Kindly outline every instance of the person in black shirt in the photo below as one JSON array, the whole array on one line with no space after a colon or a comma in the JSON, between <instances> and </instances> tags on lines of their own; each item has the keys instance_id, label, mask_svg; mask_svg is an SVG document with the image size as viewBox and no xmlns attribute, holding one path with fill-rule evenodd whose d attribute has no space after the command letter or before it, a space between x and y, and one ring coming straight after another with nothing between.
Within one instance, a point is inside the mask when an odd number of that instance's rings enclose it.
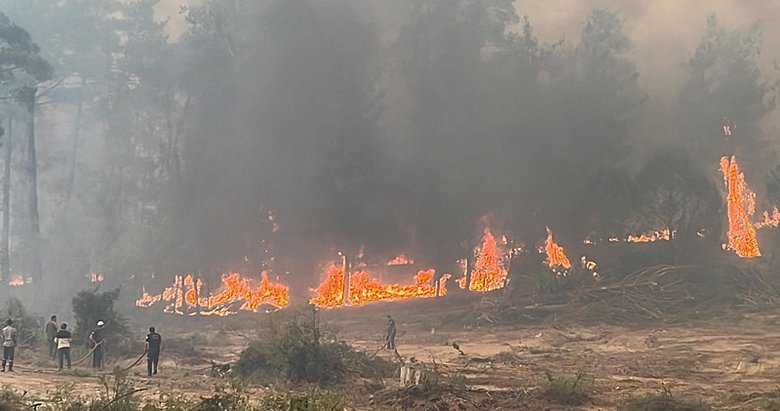
<instances>
[{"instance_id":1,"label":"person in black shirt","mask_svg":"<svg viewBox=\"0 0 780 411\"><path fill-rule=\"evenodd\" d=\"M162 338L160 334L155 331L155 327L149 327L149 333L146 338L147 366L148 376L150 377L157 374L157 370L159 359L160 350Z\"/></svg>"},{"instance_id":2,"label":"person in black shirt","mask_svg":"<svg viewBox=\"0 0 780 411\"><path fill-rule=\"evenodd\" d=\"M103 356L105 340L104 333L105 332L104 325L105 325L103 321L98 321L97 326L92 332L89 337L90 341L94 344L93 359L93 368L102 369L104 364L103 361Z\"/></svg>"},{"instance_id":3,"label":"person in black shirt","mask_svg":"<svg viewBox=\"0 0 780 411\"><path fill-rule=\"evenodd\" d=\"M71 358L70 354L71 334L67 329L67 323L62 323L60 328L53 340L57 346L59 371L63 369L64 362L67 361L67 368L71 370Z\"/></svg>"},{"instance_id":4,"label":"person in black shirt","mask_svg":"<svg viewBox=\"0 0 780 411\"><path fill-rule=\"evenodd\" d=\"M391 350L395 350L396 348L395 340L397 332L396 324L393 318L389 315L387 315L388 321L386 328L385 337L385 348Z\"/></svg>"}]
</instances>

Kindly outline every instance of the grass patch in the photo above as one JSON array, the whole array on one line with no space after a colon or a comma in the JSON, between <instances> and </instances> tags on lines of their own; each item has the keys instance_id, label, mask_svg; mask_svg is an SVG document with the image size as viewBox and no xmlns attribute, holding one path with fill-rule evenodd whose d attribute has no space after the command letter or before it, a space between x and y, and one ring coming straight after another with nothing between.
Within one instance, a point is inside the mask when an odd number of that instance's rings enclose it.
<instances>
[{"instance_id":1,"label":"grass patch","mask_svg":"<svg viewBox=\"0 0 780 411\"><path fill-rule=\"evenodd\" d=\"M640 398L630 400L618 409L621 411L709 411L713 408L702 404L692 404L674 400L670 395L664 394L655 394Z\"/></svg>"},{"instance_id":2,"label":"grass patch","mask_svg":"<svg viewBox=\"0 0 780 411\"><path fill-rule=\"evenodd\" d=\"M548 383L542 387L540 394L540 398L557 404L574 406L586 404L590 399L587 393L589 388L593 382L593 377L583 372L580 372L573 376L554 376L547 374Z\"/></svg>"},{"instance_id":3,"label":"grass patch","mask_svg":"<svg viewBox=\"0 0 780 411\"><path fill-rule=\"evenodd\" d=\"M340 411L344 410L347 404L343 396L332 392L320 390L316 388L302 393L285 392L269 394L261 400L259 411Z\"/></svg>"},{"instance_id":4,"label":"grass patch","mask_svg":"<svg viewBox=\"0 0 780 411\"><path fill-rule=\"evenodd\" d=\"M496 363L515 364L520 361L520 357L513 351L502 351L492 356L492 361Z\"/></svg>"}]
</instances>

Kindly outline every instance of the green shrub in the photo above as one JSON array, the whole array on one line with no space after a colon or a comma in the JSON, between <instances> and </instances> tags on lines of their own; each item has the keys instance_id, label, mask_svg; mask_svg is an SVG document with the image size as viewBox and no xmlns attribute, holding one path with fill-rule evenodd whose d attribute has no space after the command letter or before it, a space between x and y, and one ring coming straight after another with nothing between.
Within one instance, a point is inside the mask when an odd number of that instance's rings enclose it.
<instances>
[{"instance_id":1,"label":"green shrub","mask_svg":"<svg viewBox=\"0 0 780 411\"><path fill-rule=\"evenodd\" d=\"M97 290L89 291L81 291L72 299L72 305L76 323L75 329L73 335L75 341L86 344L90 333L95 328L97 321L101 320L106 323L105 331L106 337L110 339L113 336L126 336L128 333L126 325L126 320L115 308L115 304L119 296L120 290L118 288L111 291L99 292Z\"/></svg>"},{"instance_id":2,"label":"green shrub","mask_svg":"<svg viewBox=\"0 0 780 411\"><path fill-rule=\"evenodd\" d=\"M327 333L320 327L314 310L275 313L259 328L257 336L241 354L234 369L241 378L274 378L281 379L294 383L312 383L325 385L343 382L348 374L354 373L367 378L382 376L394 371L395 367L387 361L378 357L369 357L365 353L354 351L347 343L337 341L334 335Z\"/></svg>"},{"instance_id":3,"label":"green shrub","mask_svg":"<svg viewBox=\"0 0 780 411\"><path fill-rule=\"evenodd\" d=\"M25 409L29 409L30 407L22 402L22 396L18 394L12 389L8 386L3 386L0 392L0 411L20 411Z\"/></svg>"}]
</instances>

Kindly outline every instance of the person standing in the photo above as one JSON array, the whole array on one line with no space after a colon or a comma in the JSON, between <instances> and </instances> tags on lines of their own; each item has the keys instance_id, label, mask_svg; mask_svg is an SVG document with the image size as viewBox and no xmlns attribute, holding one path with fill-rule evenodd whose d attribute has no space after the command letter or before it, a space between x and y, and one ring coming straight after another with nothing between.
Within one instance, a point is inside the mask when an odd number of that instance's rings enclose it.
<instances>
[{"instance_id":1,"label":"person standing","mask_svg":"<svg viewBox=\"0 0 780 411\"><path fill-rule=\"evenodd\" d=\"M147 354L147 366L148 376L150 377L157 374L157 370L162 338L160 334L155 331L155 327L149 327L149 333L146 338L145 342L145 346Z\"/></svg>"},{"instance_id":2,"label":"person standing","mask_svg":"<svg viewBox=\"0 0 780 411\"><path fill-rule=\"evenodd\" d=\"M49 358L55 358L58 349L56 344L54 340L58 332L59 327L57 321L57 315L52 315L49 322L46 325L45 330L48 342L49 352Z\"/></svg>"},{"instance_id":3,"label":"person standing","mask_svg":"<svg viewBox=\"0 0 780 411\"><path fill-rule=\"evenodd\" d=\"M397 331L396 324L393 318L389 315L387 315L388 321L386 328L385 339L385 348L391 350L396 350L395 339Z\"/></svg>"},{"instance_id":4,"label":"person standing","mask_svg":"<svg viewBox=\"0 0 780 411\"><path fill-rule=\"evenodd\" d=\"M12 326L14 320L8 319L5 326L2 330L3 342L3 355L2 372L5 372L6 368L6 364L8 364L8 372L14 372L13 367L15 348L17 344L17 330Z\"/></svg>"},{"instance_id":5,"label":"person standing","mask_svg":"<svg viewBox=\"0 0 780 411\"><path fill-rule=\"evenodd\" d=\"M71 334L67 329L67 323L62 323L59 330L56 334L54 340L57 348L58 358L58 370L62 372L64 360L67 360L67 368L71 370L71 358L70 354Z\"/></svg>"},{"instance_id":6,"label":"person standing","mask_svg":"<svg viewBox=\"0 0 780 411\"><path fill-rule=\"evenodd\" d=\"M104 329L105 323L101 320L97 322L96 327L91 333L89 337L90 341L94 344L93 357L93 362L92 364L93 368L97 368L98 370L102 370L104 365L104 354L105 334L104 336L105 328Z\"/></svg>"}]
</instances>

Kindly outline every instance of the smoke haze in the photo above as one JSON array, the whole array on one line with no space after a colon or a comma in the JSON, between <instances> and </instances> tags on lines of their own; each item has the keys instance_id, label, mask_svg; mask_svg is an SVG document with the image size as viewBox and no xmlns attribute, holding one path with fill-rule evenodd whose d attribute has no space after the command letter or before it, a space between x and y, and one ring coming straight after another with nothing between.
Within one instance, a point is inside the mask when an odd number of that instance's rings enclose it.
<instances>
[{"instance_id":1,"label":"smoke haze","mask_svg":"<svg viewBox=\"0 0 780 411\"><path fill-rule=\"evenodd\" d=\"M6 0L0 6L41 45L41 55L52 60L60 84L38 118L45 272L52 277L81 278L93 270L136 291L146 280L166 285L174 273L201 272L216 278L221 272L268 270L303 293L319 279L319 266L342 251L355 259L362 249L367 259L378 263L404 252L441 273L455 271L455 260L469 256L486 226L533 251L544 241L547 226L575 254L585 237L599 239L668 228L680 231L680 251L705 228L714 247L719 247L722 218L721 176L717 173L719 157L737 150L762 210L780 197L766 176L777 167L778 114L772 102L776 90L780 7L767 1L654 2L595 1L363 0L206 0L191 3L180 13L181 1L63 2L58 7ZM18 211L12 257L26 271L27 213ZM62 23L74 14L90 22L88 30ZM29 177L20 170L15 192L22 200ZM736 124L736 138L724 139L723 122ZM21 146L15 148L15 169L26 170Z\"/></svg>"}]
</instances>

